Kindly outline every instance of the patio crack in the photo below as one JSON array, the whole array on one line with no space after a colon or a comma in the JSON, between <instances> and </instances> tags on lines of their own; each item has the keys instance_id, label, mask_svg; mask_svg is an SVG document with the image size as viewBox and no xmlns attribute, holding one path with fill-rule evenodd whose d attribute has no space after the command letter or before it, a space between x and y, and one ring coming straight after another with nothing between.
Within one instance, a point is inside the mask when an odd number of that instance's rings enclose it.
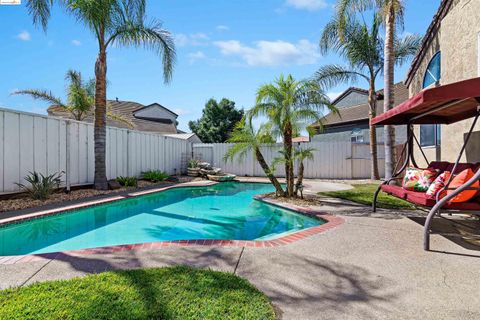
<instances>
[{"instance_id":1,"label":"patio crack","mask_svg":"<svg viewBox=\"0 0 480 320\"><path fill-rule=\"evenodd\" d=\"M236 274L237 269L239 265L241 259L244 251L245 249L245 247L242 247L242 249L238 258L236 265L234 269L233 274Z\"/></svg>"},{"instance_id":2,"label":"patio crack","mask_svg":"<svg viewBox=\"0 0 480 320\"><path fill-rule=\"evenodd\" d=\"M42 270L51 262L56 258L52 258L29 277L23 282L21 283L20 287L22 287L35 276Z\"/></svg>"}]
</instances>

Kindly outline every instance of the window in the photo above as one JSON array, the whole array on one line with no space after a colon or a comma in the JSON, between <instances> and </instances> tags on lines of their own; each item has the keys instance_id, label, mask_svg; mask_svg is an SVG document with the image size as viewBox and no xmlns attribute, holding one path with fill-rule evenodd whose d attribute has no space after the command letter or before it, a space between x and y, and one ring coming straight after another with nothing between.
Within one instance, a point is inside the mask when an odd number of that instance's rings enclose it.
<instances>
[{"instance_id":1,"label":"window","mask_svg":"<svg viewBox=\"0 0 480 320\"><path fill-rule=\"evenodd\" d=\"M436 146L440 145L441 139L441 129L440 125L420 125L420 145L423 147L429 147ZM423 88L426 88L433 84L438 82L441 77L441 53L437 52L432 58L429 63L426 71L424 77L423 84Z\"/></svg>"},{"instance_id":2,"label":"window","mask_svg":"<svg viewBox=\"0 0 480 320\"><path fill-rule=\"evenodd\" d=\"M363 143L364 141L364 137L363 133L361 129L356 128L352 130L351 135L351 142L356 143Z\"/></svg>"},{"instance_id":3,"label":"window","mask_svg":"<svg viewBox=\"0 0 480 320\"><path fill-rule=\"evenodd\" d=\"M425 88L439 81L441 77L441 53L437 52L432 58L429 63L426 70L423 81L423 88Z\"/></svg>"},{"instance_id":4,"label":"window","mask_svg":"<svg viewBox=\"0 0 480 320\"><path fill-rule=\"evenodd\" d=\"M441 139L441 126L437 125L421 125L420 128L420 143L421 147L429 147L436 146L440 145Z\"/></svg>"}]
</instances>

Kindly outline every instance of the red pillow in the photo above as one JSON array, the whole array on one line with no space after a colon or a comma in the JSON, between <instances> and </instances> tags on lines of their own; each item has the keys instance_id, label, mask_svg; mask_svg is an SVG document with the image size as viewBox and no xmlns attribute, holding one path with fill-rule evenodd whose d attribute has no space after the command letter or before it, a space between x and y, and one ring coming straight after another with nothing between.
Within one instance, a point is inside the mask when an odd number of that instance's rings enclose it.
<instances>
[{"instance_id":1,"label":"red pillow","mask_svg":"<svg viewBox=\"0 0 480 320\"><path fill-rule=\"evenodd\" d=\"M465 169L452 179L452 182L450 183L449 188L456 189L464 184L474 176L474 173L472 169ZM465 190L449 201L449 202L453 203L466 202L473 198L477 195L477 190ZM476 181L471 187L476 188L480 188L480 181ZM456 190L447 190L447 195L452 193Z\"/></svg>"}]
</instances>

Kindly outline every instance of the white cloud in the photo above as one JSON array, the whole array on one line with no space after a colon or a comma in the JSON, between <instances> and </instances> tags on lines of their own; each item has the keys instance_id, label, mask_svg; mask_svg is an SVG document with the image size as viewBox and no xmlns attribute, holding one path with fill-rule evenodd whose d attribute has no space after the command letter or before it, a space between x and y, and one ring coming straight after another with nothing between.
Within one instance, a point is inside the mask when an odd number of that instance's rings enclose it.
<instances>
[{"instance_id":1,"label":"white cloud","mask_svg":"<svg viewBox=\"0 0 480 320\"><path fill-rule=\"evenodd\" d=\"M201 60L206 58L206 55L201 51L198 51L190 53L189 52L188 56L190 64L192 64L198 60Z\"/></svg>"},{"instance_id":2,"label":"white cloud","mask_svg":"<svg viewBox=\"0 0 480 320\"><path fill-rule=\"evenodd\" d=\"M296 9L312 11L316 11L328 7L326 0L286 0L285 5L292 7Z\"/></svg>"},{"instance_id":3,"label":"white cloud","mask_svg":"<svg viewBox=\"0 0 480 320\"><path fill-rule=\"evenodd\" d=\"M70 42L75 46L80 46L82 44L81 41L75 39Z\"/></svg>"},{"instance_id":4,"label":"white cloud","mask_svg":"<svg viewBox=\"0 0 480 320\"><path fill-rule=\"evenodd\" d=\"M181 108L175 108L177 109L173 109L173 112L180 116L187 115L191 113L191 111L190 110L186 110Z\"/></svg>"},{"instance_id":5,"label":"white cloud","mask_svg":"<svg viewBox=\"0 0 480 320\"><path fill-rule=\"evenodd\" d=\"M344 93L342 92L328 92L327 95L329 97L331 101L335 100L338 96L340 96L341 93Z\"/></svg>"},{"instance_id":6,"label":"white cloud","mask_svg":"<svg viewBox=\"0 0 480 320\"><path fill-rule=\"evenodd\" d=\"M174 35L175 44L180 47L187 46L200 46L207 45L208 43L209 37L204 33L195 33L193 34L178 34Z\"/></svg>"},{"instance_id":7,"label":"white cloud","mask_svg":"<svg viewBox=\"0 0 480 320\"><path fill-rule=\"evenodd\" d=\"M23 41L27 41L31 40L31 37L30 33L26 31L21 31L23 32L20 32L17 36L18 39Z\"/></svg>"},{"instance_id":8,"label":"white cloud","mask_svg":"<svg viewBox=\"0 0 480 320\"><path fill-rule=\"evenodd\" d=\"M219 31L228 31L230 28L228 26L224 25L220 25L216 26L216 29Z\"/></svg>"},{"instance_id":9,"label":"white cloud","mask_svg":"<svg viewBox=\"0 0 480 320\"><path fill-rule=\"evenodd\" d=\"M220 50L223 55L230 56L238 56L250 66L266 66L289 65L300 65L315 64L318 60L320 56L316 45L307 40L303 39L296 43L292 43L280 40L276 41L266 41L264 40L256 42L254 46L247 46L236 40L222 41L213 42Z\"/></svg>"}]
</instances>

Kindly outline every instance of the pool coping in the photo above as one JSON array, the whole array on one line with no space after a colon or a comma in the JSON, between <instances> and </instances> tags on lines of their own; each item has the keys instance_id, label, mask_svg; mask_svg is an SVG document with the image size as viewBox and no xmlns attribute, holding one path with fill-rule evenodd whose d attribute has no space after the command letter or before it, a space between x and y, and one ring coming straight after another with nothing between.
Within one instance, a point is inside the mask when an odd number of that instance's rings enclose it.
<instances>
[{"instance_id":1,"label":"pool coping","mask_svg":"<svg viewBox=\"0 0 480 320\"><path fill-rule=\"evenodd\" d=\"M227 240L217 239L179 240L151 242L100 247L41 254L35 254L8 256L0 256L0 265L39 261L46 259L54 259L60 256L81 256L93 254L106 254L124 251L147 249L151 249L163 247L208 246L249 247L261 248L282 246L319 234L346 222L343 218L310 208L282 202L276 199L269 198L265 196L259 195L254 197L255 200L263 202L301 214L325 221L323 224L288 234L272 240ZM208 183L202 184L198 183L194 185L187 183L132 193L127 196L118 196L65 207L42 211L24 216L16 217L15 221L6 222L0 221L0 226L5 225L23 222L41 217L59 214L102 204L164 191L169 189L183 187L199 187L213 185L217 183ZM10 220L11 218L3 220Z\"/></svg>"}]
</instances>

